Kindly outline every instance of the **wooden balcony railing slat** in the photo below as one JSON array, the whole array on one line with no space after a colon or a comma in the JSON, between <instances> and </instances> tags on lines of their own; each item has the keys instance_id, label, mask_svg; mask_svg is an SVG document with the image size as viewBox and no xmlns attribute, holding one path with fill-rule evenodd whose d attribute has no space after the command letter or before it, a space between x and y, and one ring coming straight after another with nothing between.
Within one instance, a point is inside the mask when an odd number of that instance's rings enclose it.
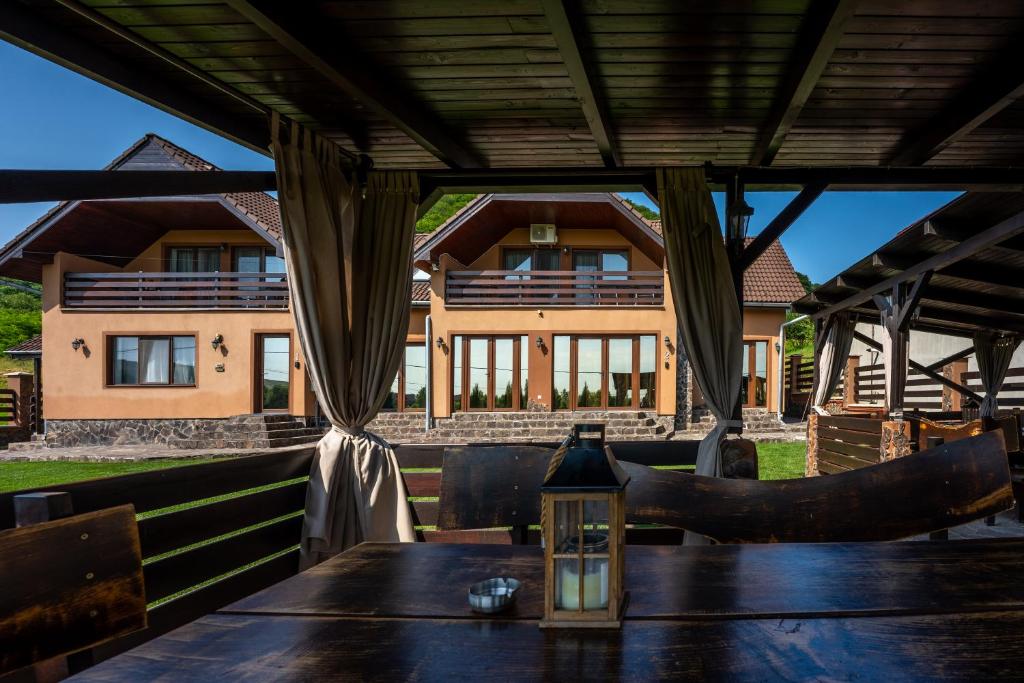
<instances>
[{"instance_id":1,"label":"wooden balcony railing slat","mask_svg":"<svg viewBox=\"0 0 1024 683\"><path fill-rule=\"evenodd\" d=\"M664 274L660 271L489 271L451 271L447 273L445 296L446 305L485 305L508 306L526 305L555 306L625 306L664 305Z\"/></svg>"},{"instance_id":2,"label":"wooden balcony railing slat","mask_svg":"<svg viewBox=\"0 0 1024 683\"><path fill-rule=\"evenodd\" d=\"M184 273L119 272L115 273L64 273L63 305L68 308L144 308L163 309L194 308L263 308L286 309L289 301L288 287L285 275L281 273L198 272Z\"/></svg>"}]
</instances>

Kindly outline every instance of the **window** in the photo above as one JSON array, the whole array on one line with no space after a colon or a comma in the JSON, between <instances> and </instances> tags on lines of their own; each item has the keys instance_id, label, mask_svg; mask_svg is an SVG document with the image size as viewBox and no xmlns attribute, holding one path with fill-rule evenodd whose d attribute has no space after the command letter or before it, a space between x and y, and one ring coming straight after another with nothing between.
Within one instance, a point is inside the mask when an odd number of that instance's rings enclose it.
<instances>
[{"instance_id":1,"label":"window","mask_svg":"<svg viewBox=\"0 0 1024 683\"><path fill-rule=\"evenodd\" d=\"M574 250L572 256L573 270L578 273L599 272L624 272L628 270L628 252L624 250ZM576 275L576 289L591 290L591 292L577 293L575 299L585 301L600 297L601 288L597 283L599 277L595 276ZM601 275L600 281L626 280L628 276L623 275Z\"/></svg>"},{"instance_id":2,"label":"window","mask_svg":"<svg viewBox=\"0 0 1024 683\"><path fill-rule=\"evenodd\" d=\"M459 335L454 337L452 348L452 410L484 411L489 410L525 410L529 405L528 368L528 338L523 336L479 337L465 337Z\"/></svg>"},{"instance_id":3,"label":"window","mask_svg":"<svg viewBox=\"0 0 1024 683\"><path fill-rule=\"evenodd\" d=\"M427 351L423 342L406 345L402 364L394 380L390 391L382 409L388 411L423 411L426 407L427 375L426 370L426 355Z\"/></svg>"},{"instance_id":4,"label":"window","mask_svg":"<svg viewBox=\"0 0 1024 683\"><path fill-rule=\"evenodd\" d=\"M517 248L504 250L503 265L504 270L517 271L556 271L560 269L561 252L556 248L544 249ZM529 276L508 276L510 277L528 279Z\"/></svg>"},{"instance_id":5,"label":"window","mask_svg":"<svg viewBox=\"0 0 1024 683\"><path fill-rule=\"evenodd\" d=\"M215 272L220 271L220 258L221 252L220 247L171 247L168 251L168 263L169 271L175 273L208 272Z\"/></svg>"},{"instance_id":6,"label":"window","mask_svg":"<svg viewBox=\"0 0 1024 683\"><path fill-rule=\"evenodd\" d=\"M557 410L573 410L603 408L614 409L652 409L656 408L655 395L657 359L656 337L652 335L601 337L556 335L553 340L553 408Z\"/></svg>"},{"instance_id":7,"label":"window","mask_svg":"<svg viewBox=\"0 0 1024 683\"><path fill-rule=\"evenodd\" d=\"M108 347L110 372L108 384L120 386L167 385L194 386L195 382L195 336L117 336L109 338Z\"/></svg>"},{"instance_id":8,"label":"window","mask_svg":"<svg viewBox=\"0 0 1024 683\"><path fill-rule=\"evenodd\" d=\"M285 263L282 257L277 256L273 248L258 246L244 246L233 248L233 271L241 273L285 273ZM264 281L279 281L279 278L266 277Z\"/></svg>"}]
</instances>

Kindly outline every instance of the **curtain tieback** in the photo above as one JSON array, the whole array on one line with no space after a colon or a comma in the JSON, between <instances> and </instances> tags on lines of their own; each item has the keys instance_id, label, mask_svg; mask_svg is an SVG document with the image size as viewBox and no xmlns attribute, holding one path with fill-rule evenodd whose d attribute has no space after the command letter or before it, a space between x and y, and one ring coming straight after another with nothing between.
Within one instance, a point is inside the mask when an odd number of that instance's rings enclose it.
<instances>
[{"instance_id":1,"label":"curtain tieback","mask_svg":"<svg viewBox=\"0 0 1024 683\"><path fill-rule=\"evenodd\" d=\"M363 434L365 430L363 426L346 427L344 426L332 425L332 430L338 433L347 435L351 437L357 437Z\"/></svg>"}]
</instances>

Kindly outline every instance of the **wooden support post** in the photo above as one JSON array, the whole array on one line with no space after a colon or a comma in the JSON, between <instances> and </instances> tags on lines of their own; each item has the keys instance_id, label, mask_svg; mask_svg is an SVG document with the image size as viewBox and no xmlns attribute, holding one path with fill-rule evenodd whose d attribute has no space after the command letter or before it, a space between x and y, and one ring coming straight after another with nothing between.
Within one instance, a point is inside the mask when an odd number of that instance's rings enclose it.
<instances>
[{"instance_id":1,"label":"wooden support post","mask_svg":"<svg viewBox=\"0 0 1024 683\"><path fill-rule=\"evenodd\" d=\"M965 358L948 363L943 369L943 375L953 383L963 384L963 376L968 370L968 362ZM962 411L964 404L964 398L961 393L955 391L947 385L944 385L943 398L943 410L952 411ZM946 407L946 397L948 393L949 399L949 408Z\"/></svg>"},{"instance_id":2,"label":"wooden support post","mask_svg":"<svg viewBox=\"0 0 1024 683\"><path fill-rule=\"evenodd\" d=\"M847 360L844 372L844 386L843 399L844 407L856 403L856 371L860 363L860 355L850 355Z\"/></svg>"},{"instance_id":3,"label":"wooden support post","mask_svg":"<svg viewBox=\"0 0 1024 683\"><path fill-rule=\"evenodd\" d=\"M736 177L728 185L726 189L726 244L733 283L739 310L741 337L743 328L744 308L743 282L744 268L742 256L745 238L740 227L742 221L738 219L739 207L746 205L743 200L744 188ZM741 399L738 395L732 414L732 419L740 422L741 426L729 428L728 433L742 434L742 406Z\"/></svg>"},{"instance_id":4,"label":"wooden support post","mask_svg":"<svg viewBox=\"0 0 1024 683\"><path fill-rule=\"evenodd\" d=\"M13 496L16 527L22 527L72 516L73 512L71 494L64 492L37 492ZM63 680L69 676L69 657L62 655L36 663L25 670L31 670L35 683L48 683Z\"/></svg>"},{"instance_id":5,"label":"wooden support post","mask_svg":"<svg viewBox=\"0 0 1024 683\"><path fill-rule=\"evenodd\" d=\"M805 476L808 477L821 475L818 469L818 444L817 440L818 424L818 415L813 409L808 413L807 428L807 453L805 467Z\"/></svg>"}]
</instances>

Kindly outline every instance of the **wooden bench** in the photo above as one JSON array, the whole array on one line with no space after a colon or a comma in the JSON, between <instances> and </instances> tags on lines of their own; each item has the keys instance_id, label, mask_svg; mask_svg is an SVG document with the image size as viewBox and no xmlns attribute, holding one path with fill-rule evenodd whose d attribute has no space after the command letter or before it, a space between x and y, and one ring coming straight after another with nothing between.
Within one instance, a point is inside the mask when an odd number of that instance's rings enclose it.
<instances>
[{"instance_id":1,"label":"wooden bench","mask_svg":"<svg viewBox=\"0 0 1024 683\"><path fill-rule=\"evenodd\" d=\"M69 674L64 656L146 628L146 601L143 585L142 561L134 508L130 504L0 531L0 675L26 666L38 665L31 677L36 680L57 680Z\"/></svg>"},{"instance_id":2,"label":"wooden bench","mask_svg":"<svg viewBox=\"0 0 1024 683\"><path fill-rule=\"evenodd\" d=\"M753 481L684 476L629 463L621 463L632 478L627 489L627 518L688 529L723 542L813 542L894 540L963 524L1008 509L1014 504L1003 436L997 430L905 457L828 476L776 481Z\"/></svg>"}]
</instances>

